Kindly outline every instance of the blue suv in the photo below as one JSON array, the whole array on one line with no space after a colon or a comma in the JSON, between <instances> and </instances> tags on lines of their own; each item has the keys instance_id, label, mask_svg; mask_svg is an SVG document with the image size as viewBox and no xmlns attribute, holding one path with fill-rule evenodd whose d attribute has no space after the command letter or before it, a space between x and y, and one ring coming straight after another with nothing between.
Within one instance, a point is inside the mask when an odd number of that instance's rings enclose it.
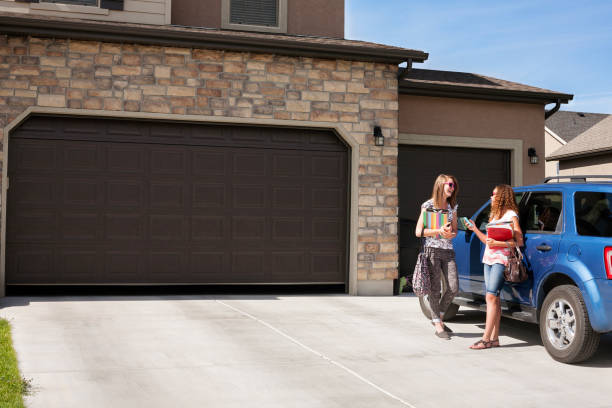
<instances>
[{"instance_id":1,"label":"blue suv","mask_svg":"<svg viewBox=\"0 0 612 408\"><path fill-rule=\"evenodd\" d=\"M514 188L519 209L519 217L525 243L523 250L530 275L526 281L516 284L506 282L501 294L502 315L516 319L538 324L543 344L550 355L556 360L566 363L576 363L590 358L598 347L600 334L612 331L612 182L587 182L587 178L596 180L605 176L571 176L570 182L560 182L568 177L550 177L542 184ZM454 241L459 279L459 293L445 315L446 320L454 317L460 305L486 310L482 258L485 246L470 230L460 230ZM479 229L486 233L491 201L482 206L471 218ZM421 307L426 315L430 314L428 302L420 298Z\"/></svg>"}]
</instances>

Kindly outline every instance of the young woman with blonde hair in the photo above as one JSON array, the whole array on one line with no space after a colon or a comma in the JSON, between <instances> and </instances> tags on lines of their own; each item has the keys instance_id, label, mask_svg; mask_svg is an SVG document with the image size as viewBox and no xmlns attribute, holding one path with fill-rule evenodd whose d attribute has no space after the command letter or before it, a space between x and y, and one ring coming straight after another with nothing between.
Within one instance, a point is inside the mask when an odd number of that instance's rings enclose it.
<instances>
[{"instance_id":1,"label":"young woman with blonde hair","mask_svg":"<svg viewBox=\"0 0 612 408\"><path fill-rule=\"evenodd\" d=\"M491 199L491 209L488 227L508 228L512 230L511 239L503 241L498 241L488 237L477 228L471 219L468 228L475 233L486 246L483 258L487 308L485 329L482 339L473 344L470 348L479 350L499 346L499 329L501 317L501 308L500 295L504 282L504 271L508 263L508 257L515 246L523 246L523 239L518 217L518 210L513 189L508 185L502 184L495 187Z\"/></svg>"},{"instance_id":2,"label":"young woman with blonde hair","mask_svg":"<svg viewBox=\"0 0 612 408\"><path fill-rule=\"evenodd\" d=\"M457 235L457 202L458 184L456 178L451 175L440 174L435 180L431 198L422 204L420 214L415 231L417 237L425 236L425 252L431 273L431 293L428 298L432 314L432 323L435 327L437 337L444 339L451 339L448 333L452 331L442 322L444 313L458 291L458 277L456 267L454 251L451 240ZM424 228L424 213L428 210L448 210L448 223L440 228ZM441 298L440 294L441 277L445 279L447 290Z\"/></svg>"}]
</instances>

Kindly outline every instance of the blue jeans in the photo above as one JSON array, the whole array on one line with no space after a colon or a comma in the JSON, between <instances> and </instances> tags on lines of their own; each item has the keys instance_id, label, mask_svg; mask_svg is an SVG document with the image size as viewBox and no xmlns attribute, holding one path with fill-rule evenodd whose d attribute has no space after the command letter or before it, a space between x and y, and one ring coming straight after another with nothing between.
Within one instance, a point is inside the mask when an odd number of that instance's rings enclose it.
<instances>
[{"instance_id":1,"label":"blue jeans","mask_svg":"<svg viewBox=\"0 0 612 408\"><path fill-rule=\"evenodd\" d=\"M484 264L484 273L486 292L494 295L499 297L504 284L504 275L505 265L496 263L492 265Z\"/></svg>"}]
</instances>

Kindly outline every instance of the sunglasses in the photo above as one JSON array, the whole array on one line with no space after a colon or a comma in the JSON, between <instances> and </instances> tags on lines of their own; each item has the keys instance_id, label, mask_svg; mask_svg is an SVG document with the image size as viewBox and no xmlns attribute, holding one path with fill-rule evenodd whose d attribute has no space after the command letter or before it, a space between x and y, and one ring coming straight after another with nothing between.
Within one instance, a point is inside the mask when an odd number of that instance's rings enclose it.
<instances>
[{"instance_id":1,"label":"sunglasses","mask_svg":"<svg viewBox=\"0 0 612 408\"><path fill-rule=\"evenodd\" d=\"M450 188L454 189L456 187L455 184L456 183L450 182L445 182L444 184L449 186Z\"/></svg>"}]
</instances>

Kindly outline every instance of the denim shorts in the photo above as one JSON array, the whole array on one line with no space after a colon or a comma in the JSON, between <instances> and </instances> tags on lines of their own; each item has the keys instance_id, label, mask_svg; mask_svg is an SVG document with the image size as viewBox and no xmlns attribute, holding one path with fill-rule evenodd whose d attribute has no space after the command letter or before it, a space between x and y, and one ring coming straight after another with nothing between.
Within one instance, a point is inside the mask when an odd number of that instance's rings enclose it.
<instances>
[{"instance_id":1,"label":"denim shorts","mask_svg":"<svg viewBox=\"0 0 612 408\"><path fill-rule=\"evenodd\" d=\"M492 265L484 264L484 273L486 292L494 295L499 297L504 284L504 274L505 266L502 264L496 263Z\"/></svg>"}]
</instances>

